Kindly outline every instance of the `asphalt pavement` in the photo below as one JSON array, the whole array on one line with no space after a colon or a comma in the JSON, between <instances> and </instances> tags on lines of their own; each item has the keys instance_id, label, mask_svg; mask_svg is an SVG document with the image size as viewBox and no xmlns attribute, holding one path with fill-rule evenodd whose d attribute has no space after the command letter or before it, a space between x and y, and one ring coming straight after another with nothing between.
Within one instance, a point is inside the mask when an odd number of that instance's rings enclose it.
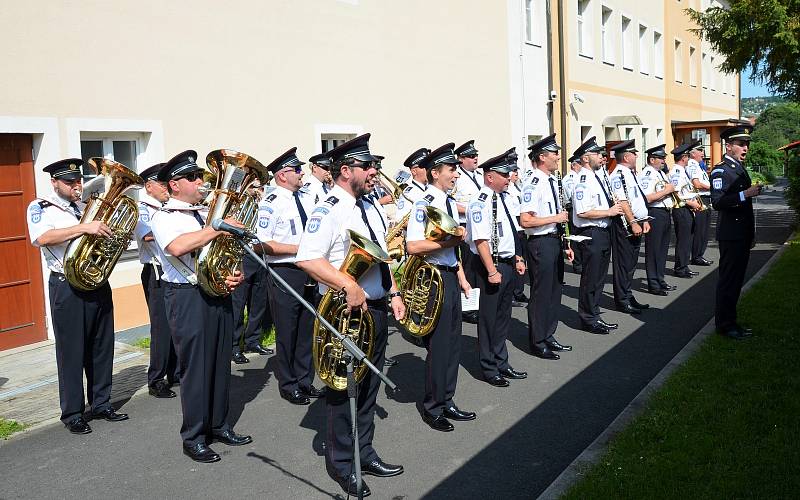
<instances>
[{"instance_id":1,"label":"asphalt pavement","mask_svg":"<svg viewBox=\"0 0 800 500\"><path fill-rule=\"evenodd\" d=\"M384 461L405 465L405 473L392 479L366 478L375 499L440 499L536 498L583 449L588 446L713 315L714 292L718 266L692 268L701 274L694 279L666 278L680 289L663 298L637 292L637 299L652 305L640 317L614 313L609 275L603 304L605 321L621 323L617 333L598 337L578 330L577 302L578 278L568 265L557 338L575 347L558 361L543 361L528 354L526 310L516 306L508 344L512 367L529 372L528 380L513 380L508 388L494 388L481 380L475 326L464 324L459 381L455 401L463 409L479 413L473 422L457 423L454 433L434 432L421 421L416 406L423 393L424 351L406 342L397 331L391 335L388 354L400 362L386 373L400 388L394 395L381 390L376 417L375 446ZM194 463L181 454L179 399L162 400L141 394L121 403L121 411L131 414L129 422L91 422L94 432L84 436L69 435L60 423L34 430L0 443L0 498L184 498L289 498L318 499L342 497L340 487L327 476L322 455L323 400L317 400L307 407L292 406L279 397L274 376L274 357L251 356L249 365L232 365L231 415L237 432L251 434L255 442L240 448L214 444L223 461L207 465ZM763 195L757 204L758 242L751 255L748 278L762 266L791 233L792 217L779 190ZM642 252L633 288L639 291L644 283L644 256ZM719 260L713 234L706 259ZM671 248L668 269L673 265Z\"/></svg>"}]
</instances>

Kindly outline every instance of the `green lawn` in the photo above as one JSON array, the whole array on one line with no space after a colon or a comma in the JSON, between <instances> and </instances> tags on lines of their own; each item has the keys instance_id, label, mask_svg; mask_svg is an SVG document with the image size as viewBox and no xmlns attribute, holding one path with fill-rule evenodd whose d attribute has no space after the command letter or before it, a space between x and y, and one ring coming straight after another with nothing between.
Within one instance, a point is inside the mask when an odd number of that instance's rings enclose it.
<instances>
[{"instance_id":1,"label":"green lawn","mask_svg":"<svg viewBox=\"0 0 800 500\"><path fill-rule=\"evenodd\" d=\"M671 376L667 382L653 397L646 411L613 440L607 454L564 497L573 499L596 498L682 498L688 500L698 498L797 498L800 494L800 375L800 245L792 244L766 276L740 300L740 322L755 329L755 337L742 341L734 341L715 335L708 339L694 356Z\"/></svg>"},{"instance_id":2,"label":"green lawn","mask_svg":"<svg viewBox=\"0 0 800 500\"><path fill-rule=\"evenodd\" d=\"M6 419L0 418L0 439L6 439L12 434L19 431L23 430L26 426L15 421Z\"/></svg>"}]
</instances>

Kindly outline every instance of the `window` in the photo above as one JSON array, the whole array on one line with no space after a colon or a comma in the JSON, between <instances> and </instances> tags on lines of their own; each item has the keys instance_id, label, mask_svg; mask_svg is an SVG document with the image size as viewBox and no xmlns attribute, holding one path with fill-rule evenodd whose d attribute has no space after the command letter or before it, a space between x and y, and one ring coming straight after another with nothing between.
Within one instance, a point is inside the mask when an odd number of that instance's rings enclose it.
<instances>
[{"instance_id":1,"label":"window","mask_svg":"<svg viewBox=\"0 0 800 500\"><path fill-rule=\"evenodd\" d=\"M101 157L121 163L133 171L138 172L137 164L138 150L138 142L139 138L134 134L117 134L105 136L95 133L82 133L80 142L81 148L81 157L85 162L94 157ZM88 164L84 166L84 176L93 178L96 174Z\"/></svg>"},{"instance_id":2,"label":"window","mask_svg":"<svg viewBox=\"0 0 800 500\"><path fill-rule=\"evenodd\" d=\"M708 56L706 53L702 53L701 72L702 88L707 89L708 87Z\"/></svg>"},{"instance_id":3,"label":"window","mask_svg":"<svg viewBox=\"0 0 800 500\"><path fill-rule=\"evenodd\" d=\"M653 60L654 76L657 78L662 79L664 75L664 55L663 38L661 33L653 31Z\"/></svg>"},{"instance_id":4,"label":"window","mask_svg":"<svg viewBox=\"0 0 800 500\"><path fill-rule=\"evenodd\" d=\"M613 33L611 29L611 23L613 12L610 8L603 6L601 12L601 49L603 62L610 64L614 64L614 40Z\"/></svg>"},{"instance_id":5,"label":"window","mask_svg":"<svg viewBox=\"0 0 800 500\"><path fill-rule=\"evenodd\" d=\"M592 127L591 125L585 126L582 125L580 128L581 139L581 143L585 142L589 137L591 133Z\"/></svg>"},{"instance_id":6,"label":"window","mask_svg":"<svg viewBox=\"0 0 800 500\"><path fill-rule=\"evenodd\" d=\"M327 134L323 133L321 136L321 146L322 152L326 152L338 146L343 143L356 137L358 134Z\"/></svg>"},{"instance_id":7,"label":"window","mask_svg":"<svg viewBox=\"0 0 800 500\"><path fill-rule=\"evenodd\" d=\"M592 31L591 0L577 0L577 24L578 46L579 54L588 57L593 57L592 44Z\"/></svg>"},{"instance_id":8,"label":"window","mask_svg":"<svg viewBox=\"0 0 800 500\"><path fill-rule=\"evenodd\" d=\"M697 62L696 49L693 47L689 47L689 85L693 87L697 87Z\"/></svg>"},{"instance_id":9,"label":"window","mask_svg":"<svg viewBox=\"0 0 800 500\"><path fill-rule=\"evenodd\" d=\"M649 128L643 127L641 130L642 137L641 146L639 149L643 152L649 149L648 137L649 133ZM641 155L639 156L643 156L645 155Z\"/></svg>"},{"instance_id":10,"label":"window","mask_svg":"<svg viewBox=\"0 0 800 500\"><path fill-rule=\"evenodd\" d=\"M682 70L682 45L681 41L676 39L674 42L674 78L677 83L682 83L683 79Z\"/></svg>"},{"instance_id":11,"label":"window","mask_svg":"<svg viewBox=\"0 0 800 500\"><path fill-rule=\"evenodd\" d=\"M710 56L709 71L709 86L712 91L716 91L716 74L717 72L715 64L715 60L714 56Z\"/></svg>"},{"instance_id":12,"label":"window","mask_svg":"<svg viewBox=\"0 0 800 500\"><path fill-rule=\"evenodd\" d=\"M633 70L633 46L631 22L629 18L622 16L621 21L622 47L622 64L624 69Z\"/></svg>"},{"instance_id":13,"label":"window","mask_svg":"<svg viewBox=\"0 0 800 500\"><path fill-rule=\"evenodd\" d=\"M527 43L538 45L541 44L539 34L535 28L536 12L536 5L535 0L525 0L525 39Z\"/></svg>"},{"instance_id":14,"label":"window","mask_svg":"<svg viewBox=\"0 0 800 500\"><path fill-rule=\"evenodd\" d=\"M650 51L648 50L649 46L647 34L647 26L639 24L639 59L640 73L647 75L650 73L650 64L649 57Z\"/></svg>"}]
</instances>

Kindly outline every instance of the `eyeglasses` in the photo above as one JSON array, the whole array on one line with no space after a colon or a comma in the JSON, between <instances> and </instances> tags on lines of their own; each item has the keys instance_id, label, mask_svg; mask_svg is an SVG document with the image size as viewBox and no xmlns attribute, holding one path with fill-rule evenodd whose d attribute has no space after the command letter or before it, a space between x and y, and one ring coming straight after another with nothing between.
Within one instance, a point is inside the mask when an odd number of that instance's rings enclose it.
<instances>
[{"instance_id":1,"label":"eyeglasses","mask_svg":"<svg viewBox=\"0 0 800 500\"><path fill-rule=\"evenodd\" d=\"M202 179L202 173L200 172L191 172L183 176L177 177L172 180L175 180L186 179L187 181L192 182L196 181L198 179Z\"/></svg>"}]
</instances>

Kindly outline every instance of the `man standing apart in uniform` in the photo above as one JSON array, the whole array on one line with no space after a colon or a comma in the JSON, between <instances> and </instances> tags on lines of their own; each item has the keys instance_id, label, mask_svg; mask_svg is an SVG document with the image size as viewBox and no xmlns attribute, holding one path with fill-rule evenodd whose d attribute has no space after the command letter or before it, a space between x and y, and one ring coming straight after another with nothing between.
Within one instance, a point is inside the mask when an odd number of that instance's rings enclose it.
<instances>
[{"instance_id":1,"label":"man standing apart in uniform","mask_svg":"<svg viewBox=\"0 0 800 500\"><path fill-rule=\"evenodd\" d=\"M457 157L460 162L459 171L460 176L456 182L456 190L454 197L457 202L459 217L457 221L466 228L467 224L467 213L469 202L483 187L483 177L476 172L478 163L478 150L474 147L474 139L466 142L454 150ZM462 263L467 281L472 284L477 283L472 262L473 255L465 241L460 247ZM479 311L469 311L462 314L463 321L474 324L478 322Z\"/></svg>"},{"instance_id":2,"label":"man standing apart in uniform","mask_svg":"<svg viewBox=\"0 0 800 500\"><path fill-rule=\"evenodd\" d=\"M506 342L510 324L515 272L519 274L526 272L522 246L506 200L510 172L516 165L517 157L512 148L512 154L506 152L483 163L484 177L484 186L470 201L468 216L468 240L471 253L471 264L480 290L478 327L479 357L484 379L495 387L508 387L508 379L525 379L528 373L514 370L509 363Z\"/></svg>"},{"instance_id":3,"label":"man standing apart in uniform","mask_svg":"<svg viewBox=\"0 0 800 500\"><path fill-rule=\"evenodd\" d=\"M374 350L371 361L380 371L383 367L388 333L387 293L391 300L391 310L398 321L405 315L405 308L387 263L378 263L371 267L357 283L348 275L339 270L349 249L350 241L347 230L351 229L369 238L386 250L384 221L374 205L364 199L377 183L376 157L370 153L368 142L370 134L365 134L340 145L328 152L332 162L331 170L335 185L326 198L317 205L310 216L298 248L296 259L297 265L320 283L320 292L324 293L330 287L345 294L348 308L366 308L373 319L375 328ZM354 459L351 420L347 392L329 389L325 392L327 424L325 448L327 472L350 495L358 494L352 460ZM362 470L364 474L385 477L401 474L404 467L383 462L373 446L375 404L381 379L368 370L359 385L357 404L357 419ZM362 482L361 493L365 496L371 493L366 483Z\"/></svg>"},{"instance_id":4,"label":"man standing apart in uniform","mask_svg":"<svg viewBox=\"0 0 800 500\"><path fill-rule=\"evenodd\" d=\"M145 195L139 194L139 218L135 230L140 262L142 266L141 280L149 314L150 324L150 361L147 373L149 394L158 398L172 398L177 395L169 388L178 380L177 357L168 322L164 303L161 276L164 268L159 259L159 251L152 235L151 222L154 215L169 198L169 193L165 183L158 181L157 176L164 163L159 163L143 171L140 175L145 182Z\"/></svg>"},{"instance_id":5,"label":"man standing apart in uniform","mask_svg":"<svg viewBox=\"0 0 800 500\"><path fill-rule=\"evenodd\" d=\"M302 163L296 156L296 148L292 148L280 156L266 167L272 172L276 188L260 203L257 233L260 243L256 249L265 254L269 266L309 303L317 304L317 287L315 282L295 264L297 248L314 205L310 195L302 193L303 178ZM310 398L320 397L323 392L313 387L314 370L312 362L312 333L315 317L300 302L269 275L269 296L271 308L275 312L277 363L275 373L279 386L279 393L282 398L295 405L310 405Z\"/></svg>"},{"instance_id":6,"label":"man standing apart in uniform","mask_svg":"<svg viewBox=\"0 0 800 500\"><path fill-rule=\"evenodd\" d=\"M721 162L715 166L710 175L712 206L718 211L717 236L720 253L720 270L716 293L715 322L718 333L733 339L739 340L752 336L752 331L738 324L736 308L748 263L751 249L755 241L755 222L752 202L752 198L761 194L761 185L754 186L743 164L749 148L750 138L750 130L745 127L732 127L723 131L720 135L725 141L725 154Z\"/></svg>"},{"instance_id":7,"label":"man standing apart in uniform","mask_svg":"<svg viewBox=\"0 0 800 500\"><path fill-rule=\"evenodd\" d=\"M164 298L170 327L178 354L181 376L181 400L183 419L180 433L183 441L183 452L194 461L206 463L219 461L221 457L208 446L212 439L234 447L252 442L251 437L236 434L228 420L230 375L231 343L233 324L232 302L230 296L214 297L208 295L197 286L197 278L194 274L196 254L207 244L224 233L215 230L203 220L199 213L204 195L198 188L203 184L202 169L196 164L197 152L189 150L172 157L159 172L158 179L169 184L170 199L152 220L152 232L163 256L164 272ZM231 291L242 282L241 274L236 270L235 275L226 277L225 282ZM226 220L229 224L240 225L236 220Z\"/></svg>"},{"instance_id":8,"label":"man standing apart in uniform","mask_svg":"<svg viewBox=\"0 0 800 500\"><path fill-rule=\"evenodd\" d=\"M49 297L55 340L61 412L61 420L72 434L87 434L93 430L83 417L85 406L82 373L86 373L88 400L93 418L114 421L126 420L128 415L115 412L110 403L114 341L112 290L107 282L94 291L83 291L73 287L64 277L64 255L71 240L83 235L109 237L113 231L102 221L80 222L85 205L81 202L82 186L82 159L63 159L42 169L51 175L52 194L45 198L35 199L28 205L28 229L31 242L42 250L49 270Z\"/></svg>"},{"instance_id":9,"label":"man standing apart in uniform","mask_svg":"<svg viewBox=\"0 0 800 500\"><path fill-rule=\"evenodd\" d=\"M560 200L557 183L554 174L560 166L560 149L553 134L531 145L529 156L535 169L530 182L524 187L521 211L521 223L528 235L527 241L531 290L531 298L528 304L528 327L531 350L534 356L544 359L558 360L560 356L555 351L571 351L573 347L560 344L554 336L558 325L558 312L561 301L562 287L557 274L559 260L563 261L562 252L563 247L568 260L572 262L574 256L573 251L563 243L560 225L566 224L568 215Z\"/></svg>"},{"instance_id":10,"label":"man standing apart in uniform","mask_svg":"<svg viewBox=\"0 0 800 500\"><path fill-rule=\"evenodd\" d=\"M691 264L702 266L710 266L714 262L704 258L704 252L706 251L708 243L711 218L709 208L711 202L710 197L710 182L709 177L705 169L701 164L705 152L701 141L694 143L689 151L689 159L686 170L691 179L691 183L698 192L702 201L706 209L695 212L695 219L691 253Z\"/></svg>"},{"instance_id":11,"label":"man standing apart in uniform","mask_svg":"<svg viewBox=\"0 0 800 500\"><path fill-rule=\"evenodd\" d=\"M693 211L697 211L700 207L689 185L690 180L686 168L689 159L688 152L691 144L683 144L675 147L672 151L675 163L670 173L670 179L679 197L686 206L674 208L672 212L676 238L675 253L674 276L682 278L691 278L700 274L688 268L692 243Z\"/></svg>"}]
</instances>

